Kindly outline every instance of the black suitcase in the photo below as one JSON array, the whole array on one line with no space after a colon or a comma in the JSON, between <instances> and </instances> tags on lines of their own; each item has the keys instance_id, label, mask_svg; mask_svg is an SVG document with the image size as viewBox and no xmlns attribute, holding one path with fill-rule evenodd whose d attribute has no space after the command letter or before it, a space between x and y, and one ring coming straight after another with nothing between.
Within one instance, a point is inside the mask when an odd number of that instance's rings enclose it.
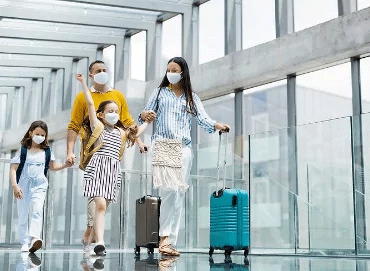
<instances>
[{"instance_id":1,"label":"black suitcase","mask_svg":"<svg viewBox=\"0 0 370 271\"><path fill-rule=\"evenodd\" d=\"M147 248L149 254L154 254L154 248L158 248L159 244L159 220L161 199L158 197L152 196L142 192L143 172L140 176L140 191L144 196L136 200L136 239L135 254L138 255L140 254L140 248L143 247ZM148 174L147 169L147 162L144 158L145 166L145 179L146 183ZM144 154L146 159L147 155Z\"/></svg>"},{"instance_id":2,"label":"black suitcase","mask_svg":"<svg viewBox=\"0 0 370 271\"><path fill-rule=\"evenodd\" d=\"M159 270L158 263L158 259L153 258L153 256L152 255L148 255L150 256L146 259L140 260L141 259L136 259L135 264L135 271L155 271Z\"/></svg>"}]
</instances>

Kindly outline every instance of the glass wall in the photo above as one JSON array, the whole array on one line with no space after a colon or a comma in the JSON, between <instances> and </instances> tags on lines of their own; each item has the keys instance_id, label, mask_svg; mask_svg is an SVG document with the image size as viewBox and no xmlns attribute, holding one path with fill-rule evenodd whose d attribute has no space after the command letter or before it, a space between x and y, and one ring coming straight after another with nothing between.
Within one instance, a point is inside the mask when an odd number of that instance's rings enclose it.
<instances>
[{"instance_id":1,"label":"glass wall","mask_svg":"<svg viewBox=\"0 0 370 271\"><path fill-rule=\"evenodd\" d=\"M0 94L0 108L2 108L2 112L3 112L0 117L0 131L5 130L6 121L7 113L6 115L7 109L7 94Z\"/></svg>"},{"instance_id":2,"label":"glass wall","mask_svg":"<svg viewBox=\"0 0 370 271\"><path fill-rule=\"evenodd\" d=\"M130 52L131 50L130 65L130 77L134 79L145 81L146 79L146 31L143 31L137 34L136 34L131 37L131 45Z\"/></svg>"},{"instance_id":3,"label":"glass wall","mask_svg":"<svg viewBox=\"0 0 370 271\"><path fill-rule=\"evenodd\" d=\"M350 117L336 119L296 127L297 143L298 187L299 237L299 246L302 249L319 250L339 250L343 249L354 250L355 246L352 169L351 126L351 121Z\"/></svg>"},{"instance_id":4,"label":"glass wall","mask_svg":"<svg viewBox=\"0 0 370 271\"><path fill-rule=\"evenodd\" d=\"M107 71L109 75L109 86L114 87L115 83L115 49L116 49L115 45L111 45L109 46L104 48L103 51L102 59L105 63L107 68Z\"/></svg>"},{"instance_id":5,"label":"glass wall","mask_svg":"<svg viewBox=\"0 0 370 271\"><path fill-rule=\"evenodd\" d=\"M352 101L351 68L350 62L338 65L301 75L296 77L296 92L297 114L297 123L298 125L336 118L347 116L351 116L352 112Z\"/></svg>"},{"instance_id":6,"label":"glass wall","mask_svg":"<svg viewBox=\"0 0 370 271\"><path fill-rule=\"evenodd\" d=\"M368 0L357 0L357 9L360 10L365 8L370 7L370 1Z\"/></svg>"},{"instance_id":7,"label":"glass wall","mask_svg":"<svg viewBox=\"0 0 370 271\"><path fill-rule=\"evenodd\" d=\"M370 112L370 77L368 76L370 69L370 57L365 57L367 58L362 58L360 61L361 90L362 106L362 113L366 113Z\"/></svg>"},{"instance_id":8,"label":"glass wall","mask_svg":"<svg viewBox=\"0 0 370 271\"><path fill-rule=\"evenodd\" d=\"M265 0L255 1L243 0L242 4L243 14L242 12L243 23L242 27L243 31L243 49L245 49L267 42L272 40L276 38L275 15L275 0Z\"/></svg>"},{"instance_id":9,"label":"glass wall","mask_svg":"<svg viewBox=\"0 0 370 271\"><path fill-rule=\"evenodd\" d=\"M308 1L294 0L294 21L295 31L299 31L303 29L311 27L338 17L338 0L312 0Z\"/></svg>"},{"instance_id":10,"label":"glass wall","mask_svg":"<svg viewBox=\"0 0 370 271\"><path fill-rule=\"evenodd\" d=\"M370 148L370 131L369 127L370 123L370 87L369 89L370 80L368 74L370 67L370 58L367 57L360 60L361 82L362 111L364 114L362 117L362 138L363 148L364 170L363 175L365 187L365 191L370 191L370 152L368 151ZM370 244L369 240L370 232L370 194L365 192L365 213L367 234L366 247L370 251Z\"/></svg>"},{"instance_id":11,"label":"glass wall","mask_svg":"<svg viewBox=\"0 0 370 271\"><path fill-rule=\"evenodd\" d=\"M182 15L178 15L174 17L163 22L162 35L162 46L161 67L161 71L160 75L164 74L167 68L167 63L170 58L177 56L182 56Z\"/></svg>"},{"instance_id":12,"label":"glass wall","mask_svg":"<svg viewBox=\"0 0 370 271\"><path fill-rule=\"evenodd\" d=\"M199 12L199 65L221 57L225 56L225 17L224 19L225 5L224 0L212 0L200 5Z\"/></svg>"}]
</instances>

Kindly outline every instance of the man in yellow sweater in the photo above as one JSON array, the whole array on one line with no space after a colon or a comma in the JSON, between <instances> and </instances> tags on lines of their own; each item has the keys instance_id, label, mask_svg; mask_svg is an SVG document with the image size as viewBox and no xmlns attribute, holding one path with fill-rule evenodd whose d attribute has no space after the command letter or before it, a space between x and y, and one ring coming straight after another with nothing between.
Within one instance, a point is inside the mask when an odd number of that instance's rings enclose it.
<instances>
[{"instance_id":1,"label":"man in yellow sweater","mask_svg":"<svg viewBox=\"0 0 370 271\"><path fill-rule=\"evenodd\" d=\"M107 84L109 80L109 77L107 73L106 67L103 61L98 60L91 63L89 67L89 77L94 80L94 86L90 88L96 110L100 103L106 100L112 100L116 102L119 107L120 119L125 126L129 126L134 125L134 121L129 112L129 109L125 98L121 91L110 88ZM79 133L84 133L83 129L81 130L83 121L88 115L87 105L82 91L76 96L71 113L71 119L68 126L67 137L67 162L72 166L75 162L74 146ZM87 228L82 241L85 247L88 245L92 238L93 233L92 230L95 207L94 200L89 197L88 202ZM148 149L138 137L136 143L137 143L141 152L145 152Z\"/></svg>"}]
</instances>

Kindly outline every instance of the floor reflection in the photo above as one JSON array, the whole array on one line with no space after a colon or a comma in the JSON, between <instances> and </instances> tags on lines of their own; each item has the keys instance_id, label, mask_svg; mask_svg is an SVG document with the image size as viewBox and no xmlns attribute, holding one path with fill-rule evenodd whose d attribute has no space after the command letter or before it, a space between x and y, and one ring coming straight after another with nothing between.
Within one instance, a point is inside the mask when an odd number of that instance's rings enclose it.
<instances>
[{"instance_id":1,"label":"floor reflection","mask_svg":"<svg viewBox=\"0 0 370 271\"><path fill-rule=\"evenodd\" d=\"M336 258L315 258L286 256L282 257L274 256L250 256L245 260L243 255L233 255L230 259L226 260L222 254L216 254L210 259L207 253L184 253L179 257L163 257L157 254L149 255L142 253L140 257L135 257L134 253L125 251L108 251L107 256L103 257L89 256L77 249L67 250L53 250L39 251L35 254L22 254L18 250L6 249L0 249L0 270L5 271L24 271L29 270L36 271L50 271L83 270L83 271L106 270L113 271L117 270L142 271L152 270L165 271L182 271L197 270L201 271L216 270L223 270L280 271L294 270L303 271L330 270L347 271L361 271L370 270L370 260L364 259Z\"/></svg>"}]
</instances>

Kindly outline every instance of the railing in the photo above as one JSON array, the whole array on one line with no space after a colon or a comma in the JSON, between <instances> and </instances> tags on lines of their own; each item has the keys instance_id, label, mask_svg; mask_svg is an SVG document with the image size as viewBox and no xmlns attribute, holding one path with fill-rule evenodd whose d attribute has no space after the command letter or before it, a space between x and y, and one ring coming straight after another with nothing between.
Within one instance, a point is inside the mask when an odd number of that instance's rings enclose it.
<instances>
[{"instance_id":1,"label":"railing","mask_svg":"<svg viewBox=\"0 0 370 271\"><path fill-rule=\"evenodd\" d=\"M354 180L362 177L365 188L368 174L368 154L364 151L364 165L359 169L353 166L353 145L352 118L348 117L234 138L229 138L227 145L226 187L240 187L250 192L251 238L252 253L261 251L295 253L339 253L343 250L347 253L355 253L357 242L367 246L367 238L357 232L359 217L355 207L357 198L362 197L365 211L362 215L366 227L368 219L366 215L370 210L367 190L363 191L354 186ZM50 173L50 187L46 204L44 234L47 246L78 245L85 229L86 217L86 199L82 197L83 172L74 167L64 171ZM189 181L191 185L186 195L185 210L183 214L179 238L179 247L188 249L209 248L209 198L211 193L222 186L222 182L217 182L217 151L218 141L211 141L194 147L194 163L191 176ZM135 200L144 194L143 188L140 192L140 180L145 181L148 193L156 195L157 191L153 190L151 179L150 153L147 158L148 170L144 165L142 155L135 169L123 168L123 184L119 202L110 206L106 216L106 243L113 247L134 248L135 210ZM16 211L15 204L9 189L9 158L0 158L0 243L17 243ZM362 121L370 124L370 115L364 115ZM363 135L364 149L370 136ZM221 179L224 173L221 166Z\"/></svg>"}]
</instances>

